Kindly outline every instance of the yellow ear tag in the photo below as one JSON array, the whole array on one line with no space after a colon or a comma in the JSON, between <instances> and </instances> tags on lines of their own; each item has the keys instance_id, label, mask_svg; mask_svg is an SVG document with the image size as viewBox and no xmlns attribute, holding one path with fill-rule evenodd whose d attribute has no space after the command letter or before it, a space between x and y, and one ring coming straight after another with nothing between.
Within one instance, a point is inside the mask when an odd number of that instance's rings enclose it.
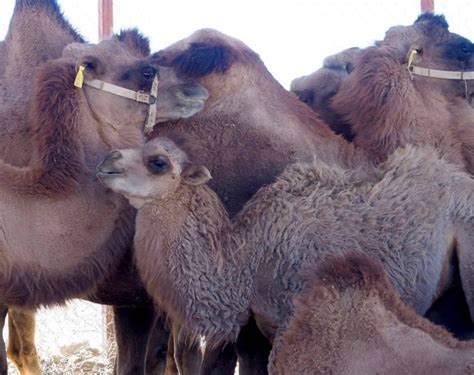
<instances>
[{"instance_id":1,"label":"yellow ear tag","mask_svg":"<svg viewBox=\"0 0 474 375\"><path fill-rule=\"evenodd\" d=\"M412 65L414 57L417 53L417 51L418 50L414 49L410 52L408 60L408 67L409 69L411 65Z\"/></svg>"},{"instance_id":2,"label":"yellow ear tag","mask_svg":"<svg viewBox=\"0 0 474 375\"><path fill-rule=\"evenodd\" d=\"M82 88L84 80L84 76L83 71L84 73L85 67L81 65L80 65L77 72L75 79L74 84L75 87Z\"/></svg>"}]
</instances>

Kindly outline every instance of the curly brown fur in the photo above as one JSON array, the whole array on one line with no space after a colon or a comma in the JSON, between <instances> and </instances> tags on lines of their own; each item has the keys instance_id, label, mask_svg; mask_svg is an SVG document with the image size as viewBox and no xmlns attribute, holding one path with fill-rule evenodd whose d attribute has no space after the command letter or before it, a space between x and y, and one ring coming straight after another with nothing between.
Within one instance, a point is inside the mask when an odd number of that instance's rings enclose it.
<instances>
[{"instance_id":1,"label":"curly brown fur","mask_svg":"<svg viewBox=\"0 0 474 375\"><path fill-rule=\"evenodd\" d=\"M387 278L380 263L373 260L364 255L354 253L342 257L328 256L317 269L314 277L309 280L307 289L295 298L295 308L293 316L285 329L281 329L273 347L270 369L271 374L324 374L328 373L353 374L373 373L388 374L404 374L406 371L427 374L457 373L472 370L474 347L474 342L461 342L454 339L447 331L416 314L413 310L401 302Z\"/></svg>"}]
</instances>

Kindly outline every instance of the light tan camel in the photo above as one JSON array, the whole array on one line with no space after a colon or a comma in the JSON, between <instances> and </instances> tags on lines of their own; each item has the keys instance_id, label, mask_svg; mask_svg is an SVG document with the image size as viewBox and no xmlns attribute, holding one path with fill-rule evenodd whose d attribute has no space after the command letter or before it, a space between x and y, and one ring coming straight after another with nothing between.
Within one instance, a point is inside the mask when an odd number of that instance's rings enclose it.
<instances>
[{"instance_id":1,"label":"light tan camel","mask_svg":"<svg viewBox=\"0 0 474 375\"><path fill-rule=\"evenodd\" d=\"M431 323L418 315L401 301L386 277L381 264L361 255L350 255L328 260L315 272L307 290L296 297L294 313L287 327L281 330L274 342L270 359L269 373L277 375L321 375L325 374L356 375L376 374L383 375L422 374L426 375L465 374L474 374L474 342L461 342L456 340L444 329Z\"/></svg>"},{"instance_id":2,"label":"light tan camel","mask_svg":"<svg viewBox=\"0 0 474 375\"><path fill-rule=\"evenodd\" d=\"M292 310L292 297L305 287L305 274L311 273L325 256L355 251L365 253L381 261L392 283L404 302L422 315L453 281L452 266L459 268L462 284L471 313L474 317L474 280L472 276L472 234L474 181L455 166L440 159L434 150L410 148L398 151L379 167L348 170L318 161L290 165L273 183L260 189L234 219L230 220L217 195L204 184L211 178L207 168L190 163L185 153L166 137L149 141L142 149L116 150L109 154L98 170L101 181L113 190L126 196L133 205L139 208L136 221L135 247L137 266L148 291L173 319L195 335L203 335L213 344L235 341L241 327L252 313L263 332L272 342L276 330L288 320Z\"/></svg>"},{"instance_id":3,"label":"light tan camel","mask_svg":"<svg viewBox=\"0 0 474 375\"><path fill-rule=\"evenodd\" d=\"M354 138L349 124L344 123L341 117L331 107L331 100L338 91L343 80L351 73L362 50L355 47L344 50L337 54L328 57L324 60L322 68L309 75L294 79L291 83L290 90L296 94L300 100L307 104L311 109L317 113L337 134L341 134L350 141Z\"/></svg>"}]
</instances>

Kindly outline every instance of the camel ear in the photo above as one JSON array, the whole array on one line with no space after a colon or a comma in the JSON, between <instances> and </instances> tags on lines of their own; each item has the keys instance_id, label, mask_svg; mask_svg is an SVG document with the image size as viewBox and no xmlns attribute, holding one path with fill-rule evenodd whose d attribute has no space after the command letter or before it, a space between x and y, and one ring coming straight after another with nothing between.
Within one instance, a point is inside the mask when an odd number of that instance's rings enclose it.
<instances>
[{"instance_id":1,"label":"camel ear","mask_svg":"<svg viewBox=\"0 0 474 375\"><path fill-rule=\"evenodd\" d=\"M184 184L198 186L196 185L201 185L207 183L212 177L209 171L205 166L197 165L190 165L184 168L181 174L181 178Z\"/></svg>"}]
</instances>

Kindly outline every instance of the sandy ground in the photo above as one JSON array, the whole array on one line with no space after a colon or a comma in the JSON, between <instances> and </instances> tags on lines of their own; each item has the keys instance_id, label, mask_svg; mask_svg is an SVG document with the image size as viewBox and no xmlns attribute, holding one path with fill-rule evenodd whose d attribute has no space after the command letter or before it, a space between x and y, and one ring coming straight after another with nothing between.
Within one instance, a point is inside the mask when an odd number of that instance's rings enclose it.
<instances>
[{"instance_id":1,"label":"sandy ground","mask_svg":"<svg viewBox=\"0 0 474 375\"><path fill-rule=\"evenodd\" d=\"M50 375L63 374L67 375L86 374L95 374L99 375L112 374L113 364L113 358L107 355L107 344L103 306L79 300L69 302L66 306L39 310L37 315L36 338L36 343L40 358L43 373ZM9 362L9 374L19 374L13 364ZM5 339L8 339L7 327L3 333Z\"/></svg>"}]
</instances>

